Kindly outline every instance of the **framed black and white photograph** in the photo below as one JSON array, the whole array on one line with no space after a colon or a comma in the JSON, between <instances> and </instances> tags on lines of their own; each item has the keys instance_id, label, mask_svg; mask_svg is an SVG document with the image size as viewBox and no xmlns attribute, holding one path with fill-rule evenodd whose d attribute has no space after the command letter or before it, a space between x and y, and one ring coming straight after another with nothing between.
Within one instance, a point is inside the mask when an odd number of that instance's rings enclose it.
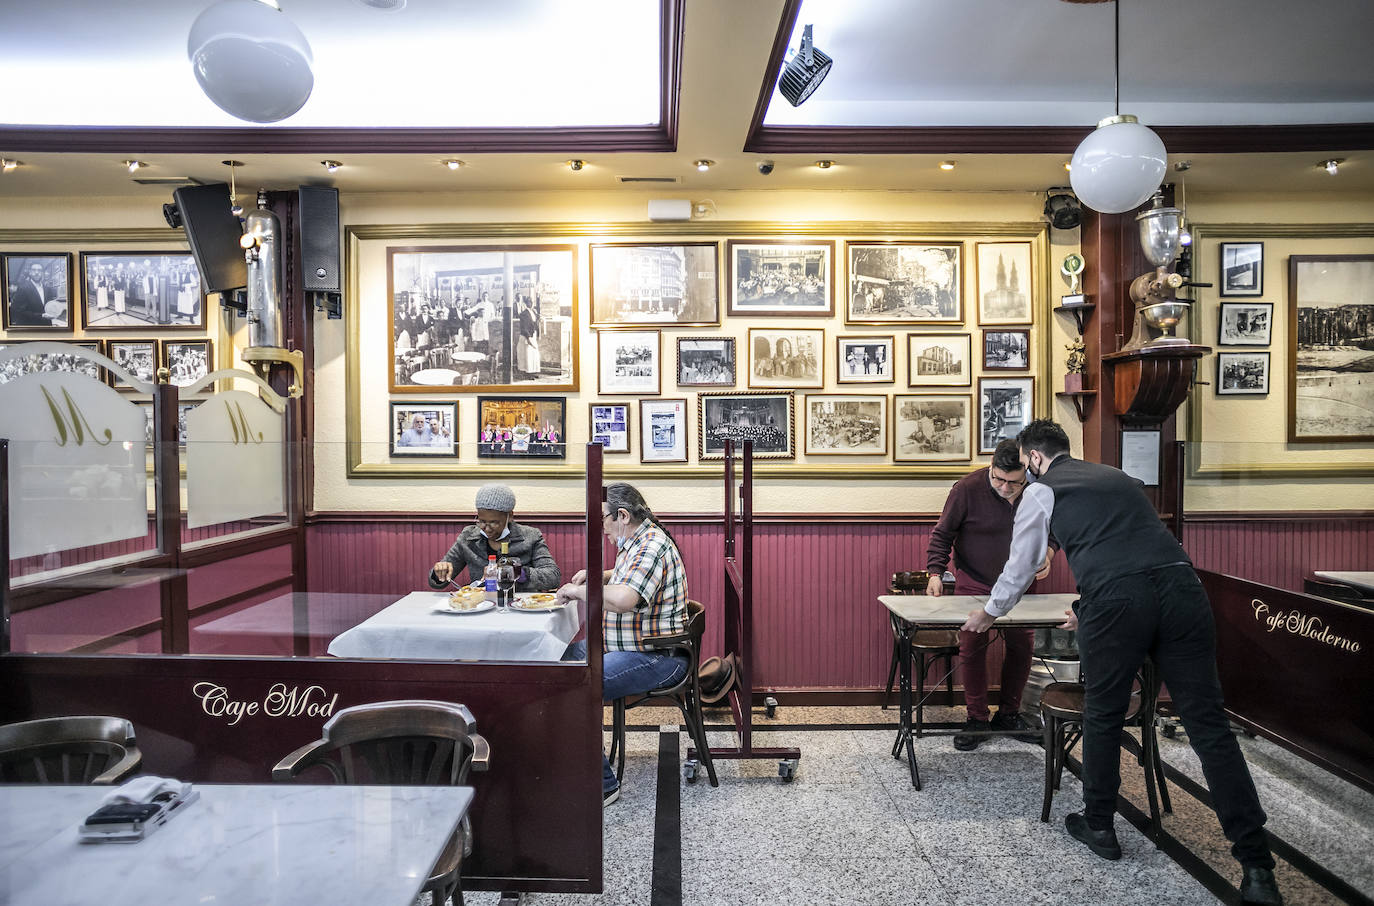
<instances>
[{"instance_id":1,"label":"framed black and white photograph","mask_svg":"<svg viewBox=\"0 0 1374 906\"><path fill-rule=\"evenodd\" d=\"M1018 378L980 378L978 383L980 416L978 453L992 453L1000 440L1016 437L1033 419L1034 402L1033 397L1034 381L1032 377Z\"/></svg>"},{"instance_id":2,"label":"framed black and white photograph","mask_svg":"<svg viewBox=\"0 0 1374 906\"><path fill-rule=\"evenodd\" d=\"M498 397L478 396L478 457L566 459L566 399L562 397Z\"/></svg>"},{"instance_id":3,"label":"framed black and white photograph","mask_svg":"<svg viewBox=\"0 0 1374 906\"><path fill-rule=\"evenodd\" d=\"M595 327L634 325L704 326L720 324L718 265L718 244L713 242L655 245L617 244L593 244L590 248L591 324Z\"/></svg>"},{"instance_id":4,"label":"framed black and white photograph","mask_svg":"<svg viewBox=\"0 0 1374 906\"><path fill-rule=\"evenodd\" d=\"M841 384L852 383L895 383L894 352L894 336L883 336L840 336L836 338L837 348L837 382Z\"/></svg>"},{"instance_id":5,"label":"framed black and white photograph","mask_svg":"<svg viewBox=\"0 0 1374 906\"><path fill-rule=\"evenodd\" d=\"M1223 297L1257 297L1263 295L1263 242L1220 242L1219 246L1220 266L1219 295Z\"/></svg>"},{"instance_id":6,"label":"framed black and white photograph","mask_svg":"<svg viewBox=\"0 0 1374 906\"><path fill-rule=\"evenodd\" d=\"M1257 302L1222 302L1219 308L1219 345L1269 346L1272 340L1273 303Z\"/></svg>"},{"instance_id":7,"label":"framed black and white photograph","mask_svg":"<svg viewBox=\"0 0 1374 906\"><path fill-rule=\"evenodd\" d=\"M163 364L169 369L171 382L179 387L187 387L201 380L213 370L212 341L205 339L195 340L162 340L161 345Z\"/></svg>"},{"instance_id":8,"label":"framed black and white photograph","mask_svg":"<svg viewBox=\"0 0 1374 906\"><path fill-rule=\"evenodd\" d=\"M458 451L457 401L404 403L392 401L390 405L390 455L394 457L409 456L456 456Z\"/></svg>"},{"instance_id":9,"label":"framed black and white photograph","mask_svg":"<svg viewBox=\"0 0 1374 906\"><path fill-rule=\"evenodd\" d=\"M835 244L831 241L804 243L778 240L729 241L727 245L727 282L729 289L729 314L733 316L750 316L828 317L834 314L833 258Z\"/></svg>"},{"instance_id":10,"label":"framed black and white photograph","mask_svg":"<svg viewBox=\"0 0 1374 906\"><path fill-rule=\"evenodd\" d=\"M735 337L682 337L677 339L677 385L682 386L716 386L733 387L736 382L736 360Z\"/></svg>"},{"instance_id":11,"label":"framed black and white photograph","mask_svg":"<svg viewBox=\"0 0 1374 906\"><path fill-rule=\"evenodd\" d=\"M72 257L69 253L55 254L4 254L0 259L4 293L2 306L4 330L41 331L70 333L74 324L71 307Z\"/></svg>"},{"instance_id":12,"label":"framed black and white photograph","mask_svg":"<svg viewBox=\"0 0 1374 906\"><path fill-rule=\"evenodd\" d=\"M29 373L46 372L79 373L101 382L104 369L96 363L80 355L70 353L35 354L13 358L0 364L0 385ZM99 341L66 341L66 345L100 353ZM25 341L0 342L0 350L25 345Z\"/></svg>"},{"instance_id":13,"label":"framed black and white photograph","mask_svg":"<svg viewBox=\"0 0 1374 906\"><path fill-rule=\"evenodd\" d=\"M598 349L598 392L602 394L632 394L655 395L661 393L661 336L658 330L599 331L597 335Z\"/></svg>"},{"instance_id":14,"label":"framed black and white photograph","mask_svg":"<svg viewBox=\"0 0 1374 906\"><path fill-rule=\"evenodd\" d=\"M1009 330L983 330L983 369L989 371L999 370L1014 371L1029 371L1029 350L1030 334L1028 330Z\"/></svg>"},{"instance_id":15,"label":"framed black and white photograph","mask_svg":"<svg viewBox=\"0 0 1374 906\"><path fill-rule=\"evenodd\" d=\"M1033 318L1033 298L1032 245L1030 241L976 242L978 319L980 325L1029 324Z\"/></svg>"},{"instance_id":16,"label":"framed black and white photograph","mask_svg":"<svg viewBox=\"0 0 1374 906\"><path fill-rule=\"evenodd\" d=\"M972 459L972 434L971 399L969 395L897 394L893 398L893 441L894 461L898 463L963 462Z\"/></svg>"},{"instance_id":17,"label":"framed black and white photograph","mask_svg":"<svg viewBox=\"0 0 1374 906\"><path fill-rule=\"evenodd\" d=\"M887 395L808 394L803 397L804 417L804 452L808 455L887 455L888 446Z\"/></svg>"},{"instance_id":18,"label":"framed black and white photograph","mask_svg":"<svg viewBox=\"0 0 1374 906\"><path fill-rule=\"evenodd\" d=\"M723 460L726 440L734 441L737 455L745 441L753 441L753 457L765 459L792 459L795 455L793 426L795 421L793 393L788 392L743 391L724 393L698 393L698 436L700 461Z\"/></svg>"},{"instance_id":19,"label":"framed black and white photograph","mask_svg":"<svg viewBox=\"0 0 1374 906\"><path fill-rule=\"evenodd\" d=\"M845 320L851 324L963 323L962 274L963 243L893 243L847 243L848 279Z\"/></svg>"},{"instance_id":20,"label":"framed black and white photograph","mask_svg":"<svg viewBox=\"0 0 1374 906\"><path fill-rule=\"evenodd\" d=\"M1251 351L1234 352L1221 351L1217 352L1217 395L1266 395L1269 391L1269 377L1270 353Z\"/></svg>"},{"instance_id":21,"label":"framed black and white photograph","mask_svg":"<svg viewBox=\"0 0 1374 906\"><path fill-rule=\"evenodd\" d=\"M970 386L972 381L971 352L971 337L967 334L935 334L913 333L907 335L908 355L908 387Z\"/></svg>"},{"instance_id":22,"label":"framed black and white photograph","mask_svg":"<svg viewBox=\"0 0 1374 906\"><path fill-rule=\"evenodd\" d=\"M687 400L678 398L666 399L639 400L641 432L640 463L688 463L688 441Z\"/></svg>"},{"instance_id":23,"label":"framed black and white photograph","mask_svg":"<svg viewBox=\"0 0 1374 906\"><path fill-rule=\"evenodd\" d=\"M177 441L179 446L184 447L188 443L189 435L187 416L200 403L179 403L177 409Z\"/></svg>"},{"instance_id":24,"label":"framed black and white photograph","mask_svg":"<svg viewBox=\"0 0 1374 906\"><path fill-rule=\"evenodd\" d=\"M158 341L154 339L111 339L105 341L106 356L141 382L150 383L154 382L159 358ZM112 372L108 372L110 386L118 390L133 390L132 386L122 380Z\"/></svg>"},{"instance_id":25,"label":"framed black and white photograph","mask_svg":"<svg viewBox=\"0 0 1374 906\"><path fill-rule=\"evenodd\" d=\"M824 330L819 328L750 328L748 332L749 364L748 386L758 388L821 388L824 382Z\"/></svg>"},{"instance_id":26,"label":"framed black and white photograph","mask_svg":"<svg viewBox=\"0 0 1374 906\"><path fill-rule=\"evenodd\" d=\"M572 245L515 246L387 247L389 320L391 327L391 391L401 393L431 393L445 390L510 392L578 389L577 336L576 251Z\"/></svg>"},{"instance_id":27,"label":"framed black and white photograph","mask_svg":"<svg viewBox=\"0 0 1374 906\"><path fill-rule=\"evenodd\" d=\"M1369 362L1374 353L1374 255L1300 256L1289 256L1289 281L1288 442L1374 442L1374 381Z\"/></svg>"},{"instance_id":28,"label":"framed black and white photograph","mask_svg":"<svg viewBox=\"0 0 1374 906\"><path fill-rule=\"evenodd\" d=\"M590 403L589 408L589 437L591 443L600 443L606 453L630 453L630 428L629 405L625 403Z\"/></svg>"},{"instance_id":29,"label":"framed black and white photograph","mask_svg":"<svg viewBox=\"0 0 1374 906\"><path fill-rule=\"evenodd\" d=\"M193 255L183 251L82 253L81 262L84 303L82 310L83 327L88 330L117 330L137 328L204 330L206 325L206 302L199 273Z\"/></svg>"}]
</instances>

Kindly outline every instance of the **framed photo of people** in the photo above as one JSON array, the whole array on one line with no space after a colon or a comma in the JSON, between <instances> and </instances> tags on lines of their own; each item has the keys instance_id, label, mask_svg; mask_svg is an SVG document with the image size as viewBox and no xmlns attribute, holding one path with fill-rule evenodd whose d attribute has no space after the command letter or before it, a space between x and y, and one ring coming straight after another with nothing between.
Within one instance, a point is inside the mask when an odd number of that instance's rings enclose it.
<instances>
[{"instance_id":1,"label":"framed photo of people","mask_svg":"<svg viewBox=\"0 0 1374 906\"><path fill-rule=\"evenodd\" d=\"M158 340L154 339L110 339L105 341L106 356L141 382L154 383L159 358ZM118 390L133 390L132 386L107 369L107 375L110 386Z\"/></svg>"},{"instance_id":2,"label":"framed photo of people","mask_svg":"<svg viewBox=\"0 0 1374 906\"><path fill-rule=\"evenodd\" d=\"M1367 363L1374 354L1374 255L1293 256L1289 256L1289 281L1288 442L1374 442L1374 383Z\"/></svg>"},{"instance_id":3,"label":"framed photo of people","mask_svg":"<svg viewBox=\"0 0 1374 906\"><path fill-rule=\"evenodd\" d=\"M687 400L679 398L639 400L641 430L640 463L688 463L688 446Z\"/></svg>"},{"instance_id":4,"label":"framed photo of people","mask_svg":"<svg viewBox=\"0 0 1374 906\"><path fill-rule=\"evenodd\" d=\"M1269 351L1218 351L1216 355L1217 363L1217 395L1267 395L1269 391L1269 377L1270 355Z\"/></svg>"},{"instance_id":5,"label":"framed photo of people","mask_svg":"<svg viewBox=\"0 0 1374 906\"><path fill-rule=\"evenodd\" d=\"M889 242L885 243L847 243L848 279L845 320L851 324L963 323L962 274L963 243L935 243Z\"/></svg>"},{"instance_id":6,"label":"framed photo of people","mask_svg":"<svg viewBox=\"0 0 1374 906\"><path fill-rule=\"evenodd\" d=\"M162 340L161 345L163 363L170 373L170 382L179 387L189 387L204 378L213 370L212 341L208 339L194 340Z\"/></svg>"},{"instance_id":7,"label":"framed photo of people","mask_svg":"<svg viewBox=\"0 0 1374 906\"><path fill-rule=\"evenodd\" d=\"M661 335L659 330L609 331L597 332L598 354L598 393L603 394L633 394L656 395L661 392Z\"/></svg>"},{"instance_id":8,"label":"framed photo of people","mask_svg":"<svg viewBox=\"0 0 1374 906\"><path fill-rule=\"evenodd\" d=\"M969 395L895 394L893 398L893 454L895 463L963 462L972 459L972 434L971 399Z\"/></svg>"},{"instance_id":9,"label":"framed photo of people","mask_svg":"<svg viewBox=\"0 0 1374 906\"><path fill-rule=\"evenodd\" d=\"M1222 297L1258 297L1263 295L1263 268L1264 258L1262 242L1220 242L1219 247L1220 265L1218 294Z\"/></svg>"},{"instance_id":10,"label":"framed photo of people","mask_svg":"<svg viewBox=\"0 0 1374 906\"><path fill-rule=\"evenodd\" d=\"M566 458L566 399L561 397L478 396L478 456L497 458Z\"/></svg>"},{"instance_id":11,"label":"framed photo of people","mask_svg":"<svg viewBox=\"0 0 1374 906\"><path fill-rule=\"evenodd\" d=\"M72 269L72 255L67 253L11 254L0 255L0 270L3 276L3 328L8 331L43 331L57 333L71 333L73 324L71 307Z\"/></svg>"},{"instance_id":12,"label":"framed photo of people","mask_svg":"<svg viewBox=\"0 0 1374 906\"><path fill-rule=\"evenodd\" d=\"M172 250L99 253L81 253L81 263L84 304L82 308L83 327L87 330L123 330L141 328L204 330L206 325L206 301L195 259L189 252Z\"/></svg>"},{"instance_id":13,"label":"framed photo of people","mask_svg":"<svg viewBox=\"0 0 1374 906\"><path fill-rule=\"evenodd\" d=\"M824 381L824 330L820 328L748 328L748 343L750 364L748 386L759 388L822 388Z\"/></svg>"},{"instance_id":14,"label":"framed photo of people","mask_svg":"<svg viewBox=\"0 0 1374 906\"><path fill-rule=\"evenodd\" d=\"M1032 245L1030 241L976 242L978 319L980 325L1029 324L1033 319L1032 297L1033 293Z\"/></svg>"},{"instance_id":15,"label":"framed photo of people","mask_svg":"<svg viewBox=\"0 0 1374 906\"><path fill-rule=\"evenodd\" d=\"M630 426L629 405L625 403L589 403L590 442L602 444L605 453L630 453Z\"/></svg>"},{"instance_id":16,"label":"framed photo of people","mask_svg":"<svg viewBox=\"0 0 1374 906\"><path fill-rule=\"evenodd\" d=\"M513 392L578 389L577 336L576 251L573 245L534 245L522 246L387 247L387 297L389 306L391 391L399 393L432 393L443 390Z\"/></svg>"},{"instance_id":17,"label":"framed photo of people","mask_svg":"<svg viewBox=\"0 0 1374 906\"><path fill-rule=\"evenodd\" d=\"M677 339L677 385L682 386L718 386L733 387L736 382L736 342L734 337L682 337Z\"/></svg>"},{"instance_id":18,"label":"framed photo of people","mask_svg":"<svg viewBox=\"0 0 1374 906\"><path fill-rule=\"evenodd\" d=\"M1272 341L1273 304L1260 302L1222 302L1219 311L1219 345L1242 346L1268 346Z\"/></svg>"},{"instance_id":19,"label":"framed photo of people","mask_svg":"<svg viewBox=\"0 0 1374 906\"><path fill-rule=\"evenodd\" d=\"M1016 437L1034 418L1034 377L1015 378L980 378L978 383L980 415L978 453L983 454L992 453L1000 440Z\"/></svg>"},{"instance_id":20,"label":"framed photo of people","mask_svg":"<svg viewBox=\"0 0 1374 906\"><path fill-rule=\"evenodd\" d=\"M971 357L971 337L967 334L935 334L913 333L907 335L908 355L908 387L970 386L972 380Z\"/></svg>"},{"instance_id":21,"label":"framed photo of people","mask_svg":"<svg viewBox=\"0 0 1374 906\"><path fill-rule=\"evenodd\" d=\"M698 436L700 461L723 460L726 440L733 440L740 451L744 441L753 441L753 457L764 459L790 459L795 457L793 425L795 421L794 398L791 392L765 391L698 393Z\"/></svg>"},{"instance_id":22,"label":"framed photo of people","mask_svg":"<svg viewBox=\"0 0 1374 906\"><path fill-rule=\"evenodd\" d=\"M983 345L982 362L984 371L1028 371L1030 367L1029 358L1030 332L1024 329L983 330Z\"/></svg>"},{"instance_id":23,"label":"framed photo of people","mask_svg":"<svg viewBox=\"0 0 1374 906\"><path fill-rule=\"evenodd\" d=\"M828 317L834 314L834 245L833 241L797 242L782 240L727 240L727 282L729 289L729 315L734 316Z\"/></svg>"},{"instance_id":24,"label":"framed photo of people","mask_svg":"<svg viewBox=\"0 0 1374 906\"><path fill-rule=\"evenodd\" d=\"M655 244L594 244L590 247L591 323L593 327L640 325L703 326L720 324L718 265L718 244L714 242Z\"/></svg>"},{"instance_id":25,"label":"framed photo of people","mask_svg":"<svg viewBox=\"0 0 1374 906\"><path fill-rule=\"evenodd\" d=\"M44 372L78 373L100 382L104 369L94 361L73 353L34 354L12 358L0 363L0 385L29 373ZM101 352L99 341L66 341L65 345L76 347L97 353ZM22 347L33 341L0 342L0 350Z\"/></svg>"},{"instance_id":26,"label":"framed photo of people","mask_svg":"<svg viewBox=\"0 0 1374 906\"><path fill-rule=\"evenodd\" d=\"M888 449L887 395L883 394L808 394L803 397L804 419L804 452L808 455L871 455L886 456Z\"/></svg>"},{"instance_id":27,"label":"framed photo of people","mask_svg":"<svg viewBox=\"0 0 1374 906\"><path fill-rule=\"evenodd\" d=\"M392 402L390 404L390 456L395 457L456 456L458 449L457 402Z\"/></svg>"},{"instance_id":28,"label":"framed photo of people","mask_svg":"<svg viewBox=\"0 0 1374 906\"><path fill-rule=\"evenodd\" d=\"M851 383L894 383L894 336L840 336L836 338L837 348L837 382L842 384Z\"/></svg>"}]
</instances>

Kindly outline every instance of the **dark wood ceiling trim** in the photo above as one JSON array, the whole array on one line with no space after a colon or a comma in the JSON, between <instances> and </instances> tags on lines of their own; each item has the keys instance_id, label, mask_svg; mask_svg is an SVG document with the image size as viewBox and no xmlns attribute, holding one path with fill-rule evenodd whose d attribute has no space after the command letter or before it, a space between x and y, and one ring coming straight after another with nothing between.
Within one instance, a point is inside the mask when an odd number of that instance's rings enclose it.
<instances>
[{"instance_id":1,"label":"dark wood ceiling trim","mask_svg":"<svg viewBox=\"0 0 1374 906\"><path fill-rule=\"evenodd\" d=\"M774 154L773 149L754 147L765 127L763 125L796 20L799 13L802 0L786 0L765 71L744 147L745 151L761 151Z\"/></svg>"},{"instance_id":2,"label":"dark wood ceiling trim","mask_svg":"<svg viewBox=\"0 0 1374 906\"><path fill-rule=\"evenodd\" d=\"M661 22L660 125L664 136L671 146L665 150L673 151L677 149L682 68L682 51L684 36L684 0L661 0Z\"/></svg>"}]
</instances>

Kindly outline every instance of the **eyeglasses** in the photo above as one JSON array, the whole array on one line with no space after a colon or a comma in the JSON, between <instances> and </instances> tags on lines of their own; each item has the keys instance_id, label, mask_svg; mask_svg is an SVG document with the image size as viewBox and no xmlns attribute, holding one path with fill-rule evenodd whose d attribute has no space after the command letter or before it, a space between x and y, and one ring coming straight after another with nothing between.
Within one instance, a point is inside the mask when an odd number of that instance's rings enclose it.
<instances>
[{"instance_id":1,"label":"eyeglasses","mask_svg":"<svg viewBox=\"0 0 1374 906\"><path fill-rule=\"evenodd\" d=\"M1005 485L1011 487L1017 487L1024 486L1027 482L1024 480L1018 480L1002 478L995 475L991 476L991 481L995 484Z\"/></svg>"},{"instance_id":2,"label":"eyeglasses","mask_svg":"<svg viewBox=\"0 0 1374 906\"><path fill-rule=\"evenodd\" d=\"M485 520L478 516L475 520L476 525L480 527L486 526L495 527L503 525L505 521L505 517L489 520Z\"/></svg>"}]
</instances>

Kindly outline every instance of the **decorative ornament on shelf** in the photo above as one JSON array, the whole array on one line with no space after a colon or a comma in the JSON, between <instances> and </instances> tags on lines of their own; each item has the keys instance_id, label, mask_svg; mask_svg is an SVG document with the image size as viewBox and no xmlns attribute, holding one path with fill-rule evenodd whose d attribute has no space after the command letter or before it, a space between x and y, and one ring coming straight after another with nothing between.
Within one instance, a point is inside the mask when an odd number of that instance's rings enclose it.
<instances>
[{"instance_id":1,"label":"decorative ornament on shelf","mask_svg":"<svg viewBox=\"0 0 1374 906\"><path fill-rule=\"evenodd\" d=\"M1141 245L1147 260L1156 267L1156 271L1143 273L1131 282L1129 293L1136 306L1133 335L1123 350L1175 345L1190 346L1189 338L1176 335L1172 332L1190 309L1189 301L1176 298L1176 292L1185 282L1184 277L1171 269L1181 250L1182 212L1177 208L1164 206L1162 194L1156 194L1153 207L1137 216Z\"/></svg>"},{"instance_id":2,"label":"decorative ornament on shelf","mask_svg":"<svg viewBox=\"0 0 1374 906\"><path fill-rule=\"evenodd\" d=\"M1069 293L1061 296L1061 305L1066 306L1082 305L1086 301L1086 297L1081 290L1081 276L1085 269L1085 262L1081 255L1075 253L1071 253L1064 258L1060 271L1061 275L1069 289Z\"/></svg>"},{"instance_id":3,"label":"decorative ornament on shelf","mask_svg":"<svg viewBox=\"0 0 1374 906\"><path fill-rule=\"evenodd\" d=\"M1084 384L1086 368L1086 349L1082 338L1077 338L1065 346L1068 353L1066 360L1065 393L1077 393L1084 391Z\"/></svg>"}]
</instances>

